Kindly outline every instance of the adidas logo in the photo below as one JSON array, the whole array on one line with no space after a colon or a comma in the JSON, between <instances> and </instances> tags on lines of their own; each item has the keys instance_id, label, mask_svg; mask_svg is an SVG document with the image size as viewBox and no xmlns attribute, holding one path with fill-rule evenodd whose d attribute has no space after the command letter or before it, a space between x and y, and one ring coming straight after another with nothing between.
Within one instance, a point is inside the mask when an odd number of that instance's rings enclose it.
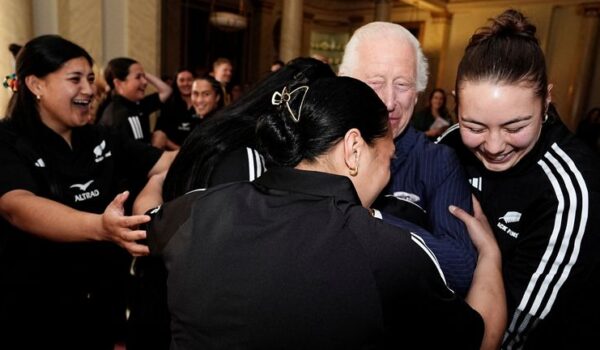
<instances>
[{"instance_id":1,"label":"adidas logo","mask_svg":"<svg viewBox=\"0 0 600 350\"><path fill-rule=\"evenodd\" d=\"M44 163L43 159L40 158L33 164L37 167L44 168L45 166L45 161Z\"/></svg>"},{"instance_id":2,"label":"adidas logo","mask_svg":"<svg viewBox=\"0 0 600 350\"><path fill-rule=\"evenodd\" d=\"M473 177L475 178L471 178L468 180L469 182L472 186L480 191L482 190L482 177Z\"/></svg>"}]
</instances>

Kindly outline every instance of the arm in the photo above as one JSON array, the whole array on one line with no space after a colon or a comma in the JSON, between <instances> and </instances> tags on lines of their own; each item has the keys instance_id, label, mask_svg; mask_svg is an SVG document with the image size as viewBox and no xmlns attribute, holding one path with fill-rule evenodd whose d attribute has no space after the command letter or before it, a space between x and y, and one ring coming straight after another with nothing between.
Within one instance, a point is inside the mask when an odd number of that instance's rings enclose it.
<instances>
[{"instance_id":1,"label":"arm","mask_svg":"<svg viewBox=\"0 0 600 350\"><path fill-rule=\"evenodd\" d=\"M55 201L38 196L26 190L11 190L0 197L0 214L12 225L21 230L46 239L61 242L96 241L111 241L126 249L134 255L141 255L149 253L147 247L135 243L135 241L145 238L145 232L134 229L137 225L147 222L150 218L144 215L125 216L123 206L128 196L128 192L121 193L108 205L103 214L95 214L76 210Z\"/></svg>"},{"instance_id":2,"label":"arm","mask_svg":"<svg viewBox=\"0 0 600 350\"><path fill-rule=\"evenodd\" d=\"M432 236L440 242L435 245L449 252L455 251L462 255L461 259L454 259L449 254L450 259L443 266L445 272L450 272L451 280L461 282L454 287L463 287L456 290L463 296L470 284L477 261L477 254L465 225L448 211L448 207L452 205L461 208L467 212L472 214L472 206L470 186L465 173L454 152L444 146L440 145L430 164L436 165L427 170L430 178L435 179L426 185L426 207Z\"/></svg>"},{"instance_id":3,"label":"arm","mask_svg":"<svg viewBox=\"0 0 600 350\"><path fill-rule=\"evenodd\" d=\"M167 151L163 152L163 153L159 159L150 170L148 174L148 177L162 173L166 173L176 155L178 154L178 150L174 151Z\"/></svg>"},{"instance_id":4,"label":"arm","mask_svg":"<svg viewBox=\"0 0 600 350\"><path fill-rule=\"evenodd\" d=\"M166 83L159 78L147 72L146 71L145 76L149 83L154 86L157 90L159 97L160 101L164 103L170 96L172 92L172 88Z\"/></svg>"},{"instance_id":5,"label":"arm","mask_svg":"<svg viewBox=\"0 0 600 350\"><path fill-rule=\"evenodd\" d=\"M506 300L502 275L501 254L488 222L477 200L473 198L474 217L463 210L454 206L450 206L450 212L466 224L471 238L479 253L477 266L474 273L472 285L466 298L467 303L481 315L484 320L485 328L481 349L499 349L506 326L507 316Z\"/></svg>"},{"instance_id":6,"label":"arm","mask_svg":"<svg viewBox=\"0 0 600 350\"><path fill-rule=\"evenodd\" d=\"M151 176L145 187L143 189L139 194L136 199L133 206L133 214L142 214L146 213L150 209L155 208L163 203L162 192L163 183L166 176L166 172L164 172L159 174Z\"/></svg>"},{"instance_id":7,"label":"arm","mask_svg":"<svg viewBox=\"0 0 600 350\"><path fill-rule=\"evenodd\" d=\"M161 130L156 130L152 133L152 137L151 141L152 145L153 146L160 149L169 150L177 150L181 147L180 146L170 140L165 132Z\"/></svg>"}]
</instances>

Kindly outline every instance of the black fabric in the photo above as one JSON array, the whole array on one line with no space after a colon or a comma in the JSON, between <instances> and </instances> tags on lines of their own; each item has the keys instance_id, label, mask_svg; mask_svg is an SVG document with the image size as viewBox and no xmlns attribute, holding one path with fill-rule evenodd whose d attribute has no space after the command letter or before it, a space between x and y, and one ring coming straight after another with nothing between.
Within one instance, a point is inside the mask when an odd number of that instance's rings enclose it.
<instances>
[{"instance_id":1,"label":"black fabric","mask_svg":"<svg viewBox=\"0 0 600 350\"><path fill-rule=\"evenodd\" d=\"M100 124L114 129L118 131L123 135L142 142L149 144L151 140L150 119L150 114L160 108L162 104L158 93L154 93L144 97L141 101L135 102L129 100L117 94L112 97L112 101L105 108L99 122Z\"/></svg>"},{"instance_id":2,"label":"black fabric","mask_svg":"<svg viewBox=\"0 0 600 350\"><path fill-rule=\"evenodd\" d=\"M194 107L187 108L186 102L181 99L176 100L172 99L161 108L159 117L157 119L155 130L160 130L164 132L170 140L180 146L195 127L199 124L202 119L195 115Z\"/></svg>"},{"instance_id":3,"label":"black fabric","mask_svg":"<svg viewBox=\"0 0 600 350\"><path fill-rule=\"evenodd\" d=\"M40 341L48 348L89 348L102 347L113 343L123 330L125 318L126 282L130 255L114 244L103 242L57 243L33 236L12 226L4 219L0 219L0 323L8 341L14 341L18 348L39 348ZM0 177L0 195L13 190L22 189L82 211L101 213L120 189L121 180L133 174L146 174L162 153L158 150L116 135L101 127L89 125L72 130L72 148L57 134L43 125L33 133L35 139L17 134L10 121L0 123L0 164L4 165ZM39 334L39 336L20 339L24 334ZM64 341L73 338L73 344Z\"/></svg>"},{"instance_id":4,"label":"black fabric","mask_svg":"<svg viewBox=\"0 0 600 350\"><path fill-rule=\"evenodd\" d=\"M347 178L329 174L288 169L271 169L255 181L220 185L206 191L196 191L163 205L146 229L152 253L164 259L168 273L168 299L172 320L173 349L228 348L256 349L261 348L384 348L395 345L411 348L479 349L484 326L480 316L446 287L434 262L416 236L375 219L362 207L352 184Z\"/></svg>"},{"instance_id":5,"label":"black fabric","mask_svg":"<svg viewBox=\"0 0 600 350\"><path fill-rule=\"evenodd\" d=\"M600 341L597 330L600 326L600 274L600 216L600 159L586 147L554 116L543 125L540 138L532 150L513 167L503 172L489 172L481 163L460 141L459 129L454 129L440 141L456 146L473 188L493 229L501 250L509 316L508 328L503 345L504 349L583 349Z\"/></svg>"}]
</instances>

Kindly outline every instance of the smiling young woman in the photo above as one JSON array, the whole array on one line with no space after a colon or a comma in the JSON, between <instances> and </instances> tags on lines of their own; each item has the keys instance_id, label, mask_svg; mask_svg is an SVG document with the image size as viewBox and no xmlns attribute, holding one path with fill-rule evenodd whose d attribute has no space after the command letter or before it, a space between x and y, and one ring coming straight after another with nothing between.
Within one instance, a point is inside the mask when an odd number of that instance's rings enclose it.
<instances>
[{"instance_id":1,"label":"smiling young woman","mask_svg":"<svg viewBox=\"0 0 600 350\"><path fill-rule=\"evenodd\" d=\"M551 86L548 82L544 56L535 35L536 29L520 11L508 10L492 20L490 27L482 28L473 35L459 66L456 85L459 125L442 138L442 142L456 145L475 193L491 223L502 252L504 280L506 286L509 321L503 342L504 349L584 348L597 341L596 333L600 323L599 282L600 218L596 215L600 210L600 159L564 126L551 103Z\"/></svg>"},{"instance_id":2,"label":"smiling young woman","mask_svg":"<svg viewBox=\"0 0 600 350\"><path fill-rule=\"evenodd\" d=\"M146 235L135 227L149 219L143 215L125 216L122 208L129 194L120 192L122 181L131 177L144 177L165 172L173 156L90 124L90 105L94 91L94 77L91 57L83 48L58 36L46 35L32 39L24 46L17 59L17 85L5 118L0 124L0 263L0 325L2 332L0 343L3 348L40 349L44 348L91 349L113 349L125 315L124 278L128 270L128 255L118 245L137 255L147 253L147 247L134 243Z\"/></svg>"}]
</instances>

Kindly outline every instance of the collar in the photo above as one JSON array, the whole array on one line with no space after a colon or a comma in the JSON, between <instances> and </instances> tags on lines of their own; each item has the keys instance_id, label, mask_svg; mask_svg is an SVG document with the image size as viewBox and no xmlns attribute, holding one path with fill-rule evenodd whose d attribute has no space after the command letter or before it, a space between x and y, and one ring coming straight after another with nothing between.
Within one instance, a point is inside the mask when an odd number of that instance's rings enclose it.
<instances>
[{"instance_id":1,"label":"collar","mask_svg":"<svg viewBox=\"0 0 600 350\"><path fill-rule=\"evenodd\" d=\"M394 142L395 144L395 156L392 162L392 170L396 169L403 164L409 155L412 151L416 144L419 133L409 124L401 134L395 138Z\"/></svg>"},{"instance_id":2,"label":"collar","mask_svg":"<svg viewBox=\"0 0 600 350\"><path fill-rule=\"evenodd\" d=\"M95 141L96 141L91 132L93 126L88 124L80 127L71 128L71 146L58 134L43 123L40 123L37 134L40 138L37 143L48 146L51 149L60 152L69 152L81 150L85 148Z\"/></svg>"},{"instance_id":3,"label":"collar","mask_svg":"<svg viewBox=\"0 0 600 350\"><path fill-rule=\"evenodd\" d=\"M255 181L253 181L259 185L274 189L323 197L334 197L338 200L344 201L361 206L360 200L352 183L347 177L322 172L301 170L291 168L275 167L271 168Z\"/></svg>"}]
</instances>

